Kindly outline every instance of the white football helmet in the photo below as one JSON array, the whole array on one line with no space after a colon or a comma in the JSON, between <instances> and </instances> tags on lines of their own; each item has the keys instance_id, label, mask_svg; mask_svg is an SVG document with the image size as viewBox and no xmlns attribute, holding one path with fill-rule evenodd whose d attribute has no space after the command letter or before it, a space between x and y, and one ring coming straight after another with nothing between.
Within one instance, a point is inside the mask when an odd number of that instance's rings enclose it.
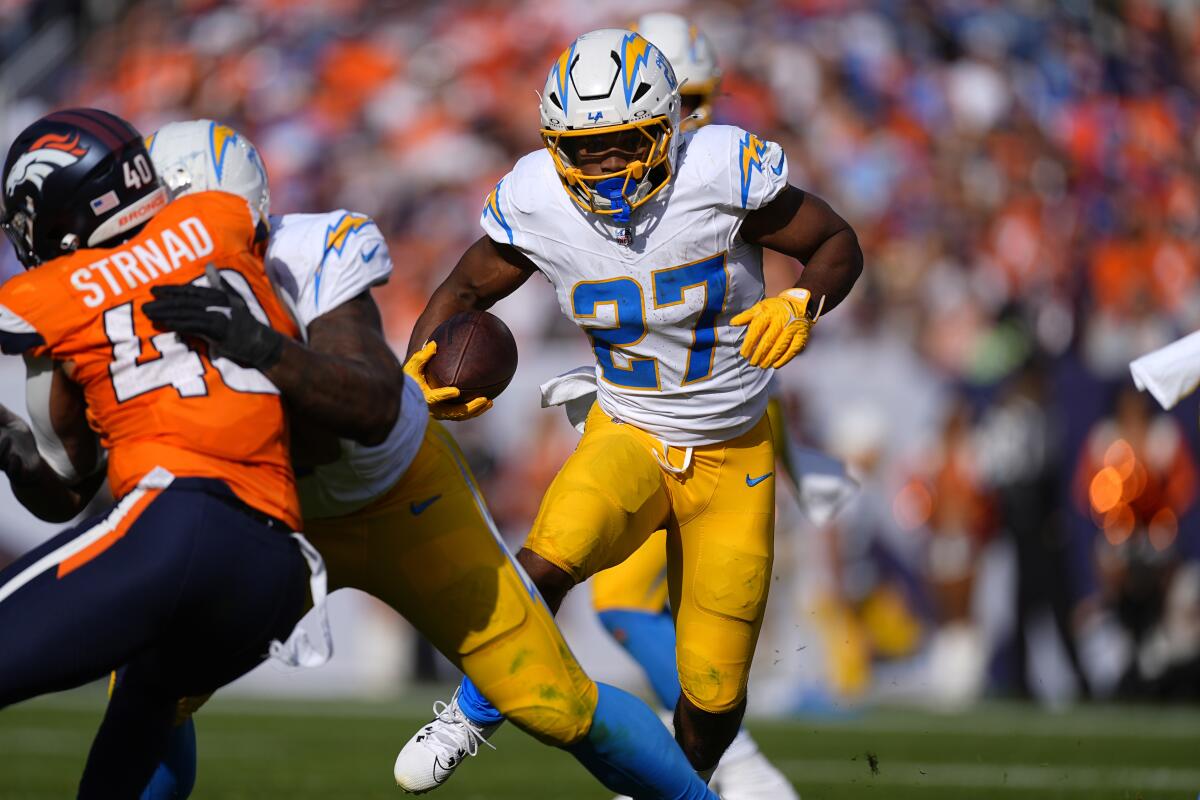
<instances>
[{"instance_id":1,"label":"white football helmet","mask_svg":"<svg viewBox=\"0 0 1200 800\"><path fill-rule=\"evenodd\" d=\"M230 127L211 120L202 119L168 124L146 138L146 146L156 170L173 198L197 192L219 190L244 197L258 221L267 221L269 213L269 186L265 166L256 148L247 138Z\"/></svg>"},{"instance_id":2,"label":"white football helmet","mask_svg":"<svg viewBox=\"0 0 1200 800\"><path fill-rule=\"evenodd\" d=\"M566 191L585 211L612 216L617 223L628 223L632 210L643 204L670 182L675 169L681 103L676 78L669 60L641 35L623 29L602 29L583 34L562 53L550 71L540 101L541 134ZM606 172L602 164L614 157L625 162L625 167Z\"/></svg>"},{"instance_id":3,"label":"white football helmet","mask_svg":"<svg viewBox=\"0 0 1200 800\"><path fill-rule=\"evenodd\" d=\"M715 49L709 39L698 28L683 17L674 13L659 12L644 15L631 27L661 50L669 60L680 82L680 91L685 114L681 126L684 131L701 127L711 122L713 100L716 95L722 75L718 65Z\"/></svg>"}]
</instances>

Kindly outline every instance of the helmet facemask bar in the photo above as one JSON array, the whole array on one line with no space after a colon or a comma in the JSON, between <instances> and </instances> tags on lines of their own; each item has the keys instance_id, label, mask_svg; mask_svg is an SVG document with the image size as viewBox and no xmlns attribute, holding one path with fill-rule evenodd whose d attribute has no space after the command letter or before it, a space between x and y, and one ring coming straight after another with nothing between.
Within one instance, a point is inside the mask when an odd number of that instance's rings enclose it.
<instances>
[{"instance_id":1,"label":"helmet facemask bar","mask_svg":"<svg viewBox=\"0 0 1200 800\"><path fill-rule=\"evenodd\" d=\"M43 260L35 253L33 246L33 231L34 213L31 207L23 209L4 210L3 214L0 218L0 227L13 245L19 262L27 269L39 266ZM26 197L26 206L32 206Z\"/></svg>"},{"instance_id":2,"label":"helmet facemask bar","mask_svg":"<svg viewBox=\"0 0 1200 800\"><path fill-rule=\"evenodd\" d=\"M670 150L674 133L667 117L661 116L628 124L562 131L543 128L541 134L565 189L576 203L591 213L615 216L618 222L627 224L629 212L647 202L671 181ZM595 152L589 161L612 151L630 157L625 167L619 170L591 175L585 173L579 157L586 139L595 139L609 136L613 146ZM643 150L637 153L617 145L622 133L640 134Z\"/></svg>"}]
</instances>

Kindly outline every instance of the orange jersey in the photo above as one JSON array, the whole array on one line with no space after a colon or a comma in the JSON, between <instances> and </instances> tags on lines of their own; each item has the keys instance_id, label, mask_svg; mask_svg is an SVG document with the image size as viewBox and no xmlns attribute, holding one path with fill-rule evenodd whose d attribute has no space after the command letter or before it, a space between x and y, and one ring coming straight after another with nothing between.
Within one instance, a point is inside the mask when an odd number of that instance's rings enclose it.
<instances>
[{"instance_id":1,"label":"orange jersey","mask_svg":"<svg viewBox=\"0 0 1200 800\"><path fill-rule=\"evenodd\" d=\"M175 334L156 330L142 312L153 286L197 281L211 262L261 319L291 337L299 331L268 283L251 213L244 199L222 192L206 192L177 199L161 210L136 237L115 248L80 250L19 275L0 287L0 344L7 353L22 352L73 364L72 379L84 388L89 422L109 452L108 478L114 495L121 498L157 465L180 477L205 477L223 480L244 502L299 529L300 519L288 449L287 423L279 392L259 371L243 368L188 344Z\"/></svg>"}]
</instances>

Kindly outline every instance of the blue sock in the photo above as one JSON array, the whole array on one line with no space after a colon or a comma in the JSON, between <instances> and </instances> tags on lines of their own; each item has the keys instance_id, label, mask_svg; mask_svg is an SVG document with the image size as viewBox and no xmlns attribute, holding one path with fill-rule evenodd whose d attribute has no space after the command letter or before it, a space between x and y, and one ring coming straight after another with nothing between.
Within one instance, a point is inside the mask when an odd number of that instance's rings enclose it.
<instances>
[{"instance_id":1,"label":"blue sock","mask_svg":"<svg viewBox=\"0 0 1200 800\"><path fill-rule=\"evenodd\" d=\"M196 739L193 719L189 718L181 725L177 726L172 730L166 755L142 793L140 800L184 800L189 797L194 786L196 774Z\"/></svg>"},{"instance_id":2,"label":"blue sock","mask_svg":"<svg viewBox=\"0 0 1200 800\"><path fill-rule=\"evenodd\" d=\"M479 691L470 679L464 675L461 683L458 696L458 703L465 716L475 724L481 726L495 724L504 720L503 716Z\"/></svg>"},{"instance_id":3,"label":"blue sock","mask_svg":"<svg viewBox=\"0 0 1200 800\"><path fill-rule=\"evenodd\" d=\"M669 614L632 610L606 610L598 614L600 621L614 638L639 664L647 677L656 696L665 709L672 710L676 707L681 693L676 661L676 640L673 620Z\"/></svg>"},{"instance_id":4,"label":"blue sock","mask_svg":"<svg viewBox=\"0 0 1200 800\"><path fill-rule=\"evenodd\" d=\"M719 800L695 772L670 733L647 706L629 694L605 684L598 684L598 702L588 735L582 740L566 748L588 771L612 791L638 798L653 798L657 800Z\"/></svg>"},{"instance_id":5,"label":"blue sock","mask_svg":"<svg viewBox=\"0 0 1200 800\"><path fill-rule=\"evenodd\" d=\"M629 610L609 610L599 613L600 620L609 632L642 667L659 701L665 709L674 710L681 692L677 671L675 647L676 642L673 621L669 614ZM503 716L487 700L469 679L464 676L459 691L459 705L466 717L478 725L494 724L503 720Z\"/></svg>"}]
</instances>

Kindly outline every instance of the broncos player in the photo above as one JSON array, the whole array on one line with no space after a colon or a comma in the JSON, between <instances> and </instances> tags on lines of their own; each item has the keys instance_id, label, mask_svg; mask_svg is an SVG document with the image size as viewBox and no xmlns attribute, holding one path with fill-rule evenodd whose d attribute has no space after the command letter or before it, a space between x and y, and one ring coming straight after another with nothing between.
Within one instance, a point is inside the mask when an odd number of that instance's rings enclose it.
<instances>
[{"instance_id":1,"label":"broncos player","mask_svg":"<svg viewBox=\"0 0 1200 800\"><path fill-rule=\"evenodd\" d=\"M591 681L575 661L546 609L500 541L461 451L430 412L414 379L406 377L386 344L370 289L388 279L393 267L381 232L367 216L341 211L272 217L265 261L273 282L297 316L308 343L284 344L296 358L294 371L268 370L287 402L300 437L319 442L323 431L340 437L330 459L299 479L299 491L307 535L326 557L331 588L352 587L367 591L391 605L487 692L527 733L569 751L610 788L648 798L712 798L652 711L626 693ZM269 200L265 172L253 146L230 128L205 120L166 125L150 139L150 154L168 186L181 197L217 188L236 191L266 214ZM172 287L158 290L145 312L161 327L221 344L230 336L225 321L245 319L228 289ZM156 799L185 796L194 748L190 721L176 730L181 745L144 795ZM404 787L418 792L437 785L455 765L455 748L441 744L445 761L431 761L429 771ZM452 401L458 390L444 389L441 396Z\"/></svg>"},{"instance_id":2,"label":"broncos player","mask_svg":"<svg viewBox=\"0 0 1200 800\"><path fill-rule=\"evenodd\" d=\"M605 628L644 670L660 702L668 709L674 709L681 691L675 661L675 634L667 603L666 530L658 530L638 550L621 564L598 573L591 581L593 607ZM722 78L713 44L700 29L678 14L660 12L643 15L630 28L658 47L668 59L679 81L681 104L681 132L686 133L713 122L713 104ZM712 779L712 786L727 800L785 800L798 797L784 775L768 761L744 727L731 743ZM783 417L777 398L772 397L768 409L777 452L785 456ZM790 480L796 480L787 457L780 458Z\"/></svg>"},{"instance_id":3,"label":"broncos player","mask_svg":"<svg viewBox=\"0 0 1200 800\"><path fill-rule=\"evenodd\" d=\"M737 128L713 124L682 135L678 83L670 64L659 50L634 31L604 29L582 35L565 50L550 69L539 103L545 148L523 157L490 194L481 218L485 235L470 247L431 298L412 335L414 351L441 321L460 311L487 308L539 272L553 284L563 313L583 329L594 346L598 394L581 442L552 483L518 559L555 610L572 586L625 559L659 528L667 529L669 598L677 634L677 664L682 693L675 710L675 734L695 769L709 774L741 726L749 669L765 608L772 558L775 459L766 411L769 376L803 349L815 319L846 297L862 268L862 254L852 230L824 201L787 184L787 162L781 147ZM466 681L453 700L464 722L430 724L463 742L489 733L502 717ZM796 285L776 297L763 298L762 247L789 255L805 265ZM411 739L398 759L417 774L435 757L420 737Z\"/></svg>"},{"instance_id":4,"label":"broncos player","mask_svg":"<svg viewBox=\"0 0 1200 800\"><path fill-rule=\"evenodd\" d=\"M0 572L0 708L41 694L74 687L126 665L90 751L78 797L136 797L164 750L177 697L210 692L255 667L296 622L306 599L306 555L320 559L290 534L299 528L299 509L288 455L286 418L278 392L261 373L278 359L277 343L297 330L271 291L263 266L257 216L239 197L213 193L169 204L138 132L117 116L94 109L68 109L40 118L16 137L4 165L4 230L27 271L0 286L0 350L26 356L35 433L7 413L0 434L0 462L18 497L47 518L71 518L94 494L105 471L117 502L110 510L54 537ZM226 351L196 351L170 333L155 334L141 310L156 285L205 280L206 265L215 259L265 333ZM246 368L225 358L236 351Z\"/></svg>"}]
</instances>

